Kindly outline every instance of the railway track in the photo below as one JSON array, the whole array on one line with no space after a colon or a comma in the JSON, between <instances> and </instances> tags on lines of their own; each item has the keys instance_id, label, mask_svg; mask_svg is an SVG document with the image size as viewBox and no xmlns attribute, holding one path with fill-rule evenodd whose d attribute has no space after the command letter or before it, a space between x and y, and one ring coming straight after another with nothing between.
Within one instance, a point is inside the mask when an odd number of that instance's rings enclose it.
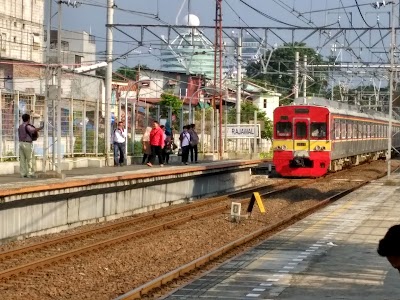
<instances>
[{"instance_id":1,"label":"railway track","mask_svg":"<svg viewBox=\"0 0 400 300\"><path fill-rule=\"evenodd\" d=\"M229 194L205 200L201 200L182 206L174 207L142 216L96 228L34 244L0 253L0 282L5 282L10 279L30 273L37 269L44 269L66 261L68 259L87 253L98 250L142 236L149 235L153 232L165 230L183 223L222 212L230 208L230 200L243 203L247 202L250 195L255 191L261 191L261 196L271 195L300 187L298 182L294 184L279 184L278 188L274 185L263 187L254 187ZM167 217L172 217L173 220L162 221L160 224L153 225L149 225L144 229L130 229L135 225L142 227L145 222L149 223L160 220ZM90 245L76 246L75 249L62 251L61 248L66 249L71 249L72 244L77 241L81 244L85 244L87 240L90 240ZM44 258L39 259L35 259L38 254L45 252ZM307 184L313 182L313 180L302 180L301 184ZM215 206L213 208L207 209L203 209L203 207ZM116 237L110 238L110 233ZM202 210L198 212L192 213L195 210ZM179 215L184 213L184 217ZM240 200L241 197L246 199Z\"/></svg>"},{"instance_id":2,"label":"railway track","mask_svg":"<svg viewBox=\"0 0 400 300\"><path fill-rule=\"evenodd\" d=\"M66 269L71 269L71 262L96 259L96 253L108 252L112 254L117 247L124 248L137 244L147 243L150 238L146 241L141 239L166 230L165 236L172 234L170 228L173 228L172 232L179 234L179 228L186 228L191 227L190 222L199 222L200 226L204 225L203 219L221 219L221 212L226 213L230 207L231 201L246 203L250 195L255 191L261 192L262 197L270 199L278 198L278 194L294 193L296 199L301 190L307 190L307 186L311 185L309 189L316 189L312 184L319 181L319 186L332 179L338 187L342 184L340 180L352 181L354 185L360 186L360 181L351 179L358 172L349 175L347 180L344 171L341 176L328 176L324 179L296 180L294 184L281 181L275 185L266 186L261 190L257 188L252 188L206 200L199 200L193 203L162 210L142 216L93 229L32 245L0 253L0 286L9 287L26 281L31 282L37 282L43 274L49 275L53 273L60 274ZM134 294L141 297L153 293L154 288L158 289L166 283L187 273L194 266L189 263L185 263L179 267L175 273L167 272L162 276L147 283L136 290ZM304 211L291 214L285 208L285 222L277 224L270 224L240 239L249 243L253 239L269 233L274 230L275 226L286 226L286 219L296 220L321 206L317 206ZM201 268L227 252L232 251L238 247L240 241L231 241L222 247L209 253L208 257L202 254L194 262L195 268ZM329 197L338 197L347 191L342 191ZM288 200L287 207L291 207L292 203ZM141 284L131 284L127 286L138 286ZM119 292L113 295L120 295L123 293ZM327 205L322 201L320 205ZM375 176L377 172L371 172ZM185 226L179 226L185 222Z\"/></svg>"}]
</instances>

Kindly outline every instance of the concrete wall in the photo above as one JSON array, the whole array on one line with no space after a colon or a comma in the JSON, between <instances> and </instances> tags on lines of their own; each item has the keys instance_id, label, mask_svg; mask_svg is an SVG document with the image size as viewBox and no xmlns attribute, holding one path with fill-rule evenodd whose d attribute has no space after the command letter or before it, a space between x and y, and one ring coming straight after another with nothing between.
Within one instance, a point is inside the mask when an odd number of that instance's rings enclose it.
<instances>
[{"instance_id":1,"label":"concrete wall","mask_svg":"<svg viewBox=\"0 0 400 300\"><path fill-rule=\"evenodd\" d=\"M3 188L0 194L0 242L47 233L52 233L85 224L114 219L139 213L202 197L239 189L246 187L250 184L250 168L256 166L259 162L245 163L237 163L227 163L223 166L201 166L183 169L166 170L155 172L146 170L139 174L133 174L128 172L118 173L112 178L108 175L100 176L87 176L81 179L77 178L60 181L55 180L53 184L44 182L42 187L28 187L22 188L16 192L11 190L7 191Z\"/></svg>"}]
</instances>

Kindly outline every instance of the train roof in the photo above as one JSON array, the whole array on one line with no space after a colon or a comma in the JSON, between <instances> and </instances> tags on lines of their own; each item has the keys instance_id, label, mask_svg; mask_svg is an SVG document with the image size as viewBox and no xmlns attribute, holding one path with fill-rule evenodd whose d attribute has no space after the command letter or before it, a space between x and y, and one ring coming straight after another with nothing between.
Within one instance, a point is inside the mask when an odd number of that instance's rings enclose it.
<instances>
[{"instance_id":1,"label":"train roof","mask_svg":"<svg viewBox=\"0 0 400 300\"><path fill-rule=\"evenodd\" d=\"M367 109L362 108L357 106L344 103L336 101L329 100L324 98L316 97L301 97L294 99L292 105L306 105L319 106L328 108L330 112L345 115L355 116L359 117L366 118L381 120L387 120L389 117L389 115L378 111Z\"/></svg>"}]
</instances>

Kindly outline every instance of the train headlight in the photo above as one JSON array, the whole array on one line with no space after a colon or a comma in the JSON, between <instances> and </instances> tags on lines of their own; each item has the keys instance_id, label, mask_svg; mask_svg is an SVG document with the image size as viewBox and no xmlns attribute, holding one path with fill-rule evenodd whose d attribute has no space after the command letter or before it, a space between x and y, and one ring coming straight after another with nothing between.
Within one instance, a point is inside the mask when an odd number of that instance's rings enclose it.
<instances>
[{"instance_id":1,"label":"train headlight","mask_svg":"<svg viewBox=\"0 0 400 300\"><path fill-rule=\"evenodd\" d=\"M282 150L286 150L287 148L284 144L282 147Z\"/></svg>"},{"instance_id":2,"label":"train headlight","mask_svg":"<svg viewBox=\"0 0 400 300\"><path fill-rule=\"evenodd\" d=\"M326 147L324 146L323 145L322 150L326 150Z\"/></svg>"},{"instance_id":3,"label":"train headlight","mask_svg":"<svg viewBox=\"0 0 400 300\"><path fill-rule=\"evenodd\" d=\"M319 145L315 147L316 152L317 151L320 151L321 149L321 147Z\"/></svg>"}]
</instances>

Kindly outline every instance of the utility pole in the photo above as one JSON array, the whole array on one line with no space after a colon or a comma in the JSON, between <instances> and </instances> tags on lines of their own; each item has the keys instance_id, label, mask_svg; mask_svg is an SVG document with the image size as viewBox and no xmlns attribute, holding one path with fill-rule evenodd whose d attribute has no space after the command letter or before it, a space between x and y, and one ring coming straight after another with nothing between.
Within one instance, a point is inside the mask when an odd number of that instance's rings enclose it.
<instances>
[{"instance_id":1,"label":"utility pole","mask_svg":"<svg viewBox=\"0 0 400 300\"><path fill-rule=\"evenodd\" d=\"M239 31L237 46L237 83L236 104L236 124L240 126L241 120L241 87L242 83L241 83L242 63L242 30Z\"/></svg>"},{"instance_id":2,"label":"utility pole","mask_svg":"<svg viewBox=\"0 0 400 300\"><path fill-rule=\"evenodd\" d=\"M241 95L242 91L241 89L242 81L241 83L242 63L242 30L239 30L238 38L237 43L237 80L236 101L236 124L239 125L241 124ZM235 147L237 153L239 150L239 139L236 139ZM225 135L227 134L225 131Z\"/></svg>"},{"instance_id":3,"label":"utility pole","mask_svg":"<svg viewBox=\"0 0 400 300\"><path fill-rule=\"evenodd\" d=\"M57 114L56 112L57 117L57 121L53 120L53 132L57 123L57 165L56 169L58 174L62 173L61 172L61 104L62 100L61 97L62 71L61 64L62 66L61 53L61 39L62 17L62 3L60 0L58 3L58 19L57 42L58 42L57 49L57 64L58 62L57 79L58 83L57 86ZM55 111L53 111L53 115L54 117ZM53 110L56 108L53 105ZM53 139L53 145L55 142ZM54 156L54 150L53 153Z\"/></svg>"},{"instance_id":4,"label":"utility pole","mask_svg":"<svg viewBox=\"0 0 400 300\"><path fill-rule=\"evenodd\" d=\"M389 180L391 173L391 160L392 138L392 111L394 87L394 71L395 73L394 64L394 58L395 42L396 44L395 37L395 3L396 2L392 1L391 28L391 36L390 59L390 63L389 94L389 114L388 137L388 143L387 166L387 176Z\"/></svg>"},{"instance_id":5,"label":"utility pole","mask_svg":"<svg viewBox=\"0 0 400 300\"><path fill-rule=\"evenodd\" d=\"M303 73L303 97L306 98L307 96L307 55L304 55L303 68L304 68Z\"/></svg>"},{"instance_id":6,"label":"utility pole","mask_svg":"<svg viewBox=\"0 0 400 300\"><path fill-rule=\"evenodd\" d=\"M295 80L294 87L294 97L295 99L298 98L299 86L299 52L295 52L295 77L294 82Z\"/></svg>"},{"instance_id":7,"label":"utility pole","mask_svg":"<svg viewBox=\"0 0 400 300\"><path fill-rule=\"evenodd\" d=\"M48 108L50 100L49 93L50 68L49 66L50 60L49 62L50 56L50 35L51 29L52 7L52 0L49 0L49 10L47 28L47 32L46 37L47 35L46 48L46 82L45 86L46 92L46 96L43 114L44 120L43 149L42 172L46 172L48 156L48 135L49 131L48 122L49 118L48 117Z\"/></svg>"},{"instance_id":8,"label":"utility pole","mask_svg":"<svg viewBox=\"0 0 400 300\"><path fill-rule=\"evenodd\" d=\"M107 16L106 39L106 56L107 68L105 82L105 129L105 147L106 164L107 166L109 163L110 135L111 135L111 116L110 109L112 90L112 64L113 42L113 33L112 28L114 12L114 0L107 0Z\"/></svg>"}]
</instances>

